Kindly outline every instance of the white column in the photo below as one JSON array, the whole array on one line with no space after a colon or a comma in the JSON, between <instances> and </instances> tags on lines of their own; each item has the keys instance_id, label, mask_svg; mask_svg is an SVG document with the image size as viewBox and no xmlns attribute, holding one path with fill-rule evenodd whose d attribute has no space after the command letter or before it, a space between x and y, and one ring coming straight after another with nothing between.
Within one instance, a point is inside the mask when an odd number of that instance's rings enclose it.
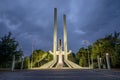
<instances>
[{"instance_id":1,"label":"white column","mask_svg":"<svg viewBox=\"0 0 120 80\"><path fill-rule=\"evenodd\" d=\"M66 25L66 15L63 15L64 28L64 49L65 59L67 59L67 38Z\"/></svg>"},{"instance_id":2,"label":"white column","mask_svg":"<svg viewBox=\"0 0 120 80\"><path fill-rule=\"evenodd\" d=\"M12 67L12 71L14 71L15 63L15 55L13 55Z\"/></svg>"},{"instance_id":3,"label":"white column","mask_svg":"<svg viewBox=\"0 0 120 80\"><path fill-rule=\"evenodd\" d=\"M54 8L54 32L53 45L53 49L54 59L56 59L56 55L57 43L57 8Z\"/></svg>"},{"instance_id":4,"label":"white column","mask_svg":"<svg viewBox=\"0 0 120 80\"><path fill-rule=\"evenodd\" d=\"M106 58L107 64L107 68L110 69L110 62L109 57L109 53L106 53Z\"/></svg>"}]
</instances>

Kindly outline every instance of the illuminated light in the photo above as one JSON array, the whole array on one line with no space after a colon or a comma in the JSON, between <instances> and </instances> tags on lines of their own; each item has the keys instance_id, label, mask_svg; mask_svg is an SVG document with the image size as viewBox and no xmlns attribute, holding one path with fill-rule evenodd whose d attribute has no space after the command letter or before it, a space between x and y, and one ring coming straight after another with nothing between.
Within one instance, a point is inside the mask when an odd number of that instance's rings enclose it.
<instances>
[{"instance_id":1,"label":"illuminated light","mask_svg":"<svg viewBox=\"0 0 120 80\"><path fill-rule=\"evenodd\" d=\"M59 54L59 57L58 64L63 64L62 58L62 54Z\"/></svg>"}]
</instances>

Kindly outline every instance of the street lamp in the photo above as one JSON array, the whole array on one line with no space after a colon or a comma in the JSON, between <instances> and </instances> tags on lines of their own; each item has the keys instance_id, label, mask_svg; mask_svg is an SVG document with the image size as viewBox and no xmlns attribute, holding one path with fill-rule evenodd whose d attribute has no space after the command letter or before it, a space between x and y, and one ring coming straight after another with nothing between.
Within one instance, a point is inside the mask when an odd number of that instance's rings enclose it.
<instances>
[{"instance_id":1,"label":"street lamp","mask_svg":"<svg viewBox=\"0 0 120 80\"><path fill-rule=\"evenodd\" d=\"M98 62L98 68L101 69L100 64L100 59L99 55L97 56Z\"/></svg>"},{"instance_id":2,"label":"street lamp","mask_svg":"<svg viewBox=\"0 0 120 80\"><path fill-rule=\"evenodd\" d=\"M34 42L32 38L32 48L31 53L32 51L31 58L31 67L32 69L33 62L33 58L34 46Z\"/></svg>"},{"instance_id":3,"label":"street lamp","mask_svg":"<svg viewBox=\"0 0 120 80\"><path fill-rule=\"evenodd\" d=\"M33 57L33 52L31 55L31 63L30 61L31 64L30 65L32 69Z\"/></svg>"},{"instance_id":4,"label":"street lamp","mask_svg":"<svg viewBox=\"0 0 120 80\"><path fill-rule=\"evenodd\" d=\"M103 67L103 57L101 49L102 49L102 42L99 41L99 43L100 55L99 59L100 63L100 68Z\"/></svg>"},{"instance_id":5,"label":"street lamp","mask_svg":"<svg viewBox=\"0 0 120 80\"><path fill-rule=\"evenodd\" d=\"M21 71L23 68L24 56L22 54L21 61Z\"/></svg>"},{"instance_id":6,"label":"street lamp","mask_svg":"<svg viewBox=\"0 0 120 80\"><path fill-rule=\"evenodd\" d=\"M87 50L88 56L88 63L90 69L90 59L89 54L89 50ZM86 39L84 43L86 44L87 48L89 44L89 43L88 39L87 41Z\"/></svg>"}]
</instances>

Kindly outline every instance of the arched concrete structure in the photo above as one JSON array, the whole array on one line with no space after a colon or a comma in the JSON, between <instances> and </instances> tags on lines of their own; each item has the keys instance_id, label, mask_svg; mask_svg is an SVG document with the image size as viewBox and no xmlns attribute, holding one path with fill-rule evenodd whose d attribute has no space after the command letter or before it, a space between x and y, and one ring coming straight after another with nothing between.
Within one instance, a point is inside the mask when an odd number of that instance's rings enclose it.
<instances>
[{"instance_id":1,"label":"arched concrete structure","mask_svg":"<svg viewBox=\"0 0 120 80\"><path fill-rule=\"evenodd\" d=\"M57 42L57 8L54 8L54 27L53 42L53 51L49 51L49 54L50 52L53 56L53 60L45 64L38 69L54 68L65 68L63 67L67 68L65 67L70 68L83 68L78 65L68 60L68 56L67 58L68 54L69 54L73 51L69 50L68 52L67 43L67 36L66 21L66 15L63 15L63 21L64 23L63 28L64 36L63 34L64 39L63 42L64 40L63 44L64 42L63 48L64 46L64 50L62 50L62 41L60 38L58 45ZM57 44L58 46L59 49L57 51Z\"/></svg>"}]
</instances>

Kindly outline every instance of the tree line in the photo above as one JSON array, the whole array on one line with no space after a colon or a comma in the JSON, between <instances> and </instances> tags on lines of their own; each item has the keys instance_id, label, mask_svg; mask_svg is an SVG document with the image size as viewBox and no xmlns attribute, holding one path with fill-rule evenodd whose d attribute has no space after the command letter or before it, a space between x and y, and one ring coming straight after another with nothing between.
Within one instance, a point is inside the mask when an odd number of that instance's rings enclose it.
<instances>
[{"instance_id":1,"label":"tree line","mask_svg":"<svg viewBox=\"0 0 120 80\"><path fill-rule=\"evenodd\" d=\"M69 60L70 60L80 65L80 66L87 67L89 66L89 62L91 67L92 65L94 68L98 68L98 56L101 60L100 68L101 66L101 68L105 68L107 67L106 63L107 65L106 60L106 53L109 54L110 64L111 67L114 68L120 68L120 35L119 37L120 33L119 32L115 32L113 33L108 35L103 38L101 38L95 41L95 43L94 41L92 45L88 45L88 47L84 47L80 48L78 52L75 54L73 54L73 53L69 55Z\"/></svg>"},{"instance_id":2,"label":"tree line","mask_svg":"<svg viewBox=\"0 0 120 80\"><path fill-rule=\"evenodd\" d=\"M101 61L99 62L101 63L100 66L101 68L105 68L107 67L106 62L106 53L108 53L109 54L110 64L112 68L120 68L120 35L119 37L120 33L119 32L115 32L113 33L108 35L103 38L101 38L95 41L92 45L88 45L87 47L82 47L79 49L77 53L72 53L68 55L68 59L76 63L81 66L85 67L92 66L95 68L98 68L98 57L99 57ZM13 57L15 57L15 68L18 69L25 68L23 69L34 67L39 67L44 64L52 60L53 59L53 55L52 55L48 52L44 51L40 49L39 50L35 50L30 54L32 55L23 57L24 56L23 52L19 46L19 44L13 36L12 38L12 33L10 32L7 34L0 38L0 68L10 68L12 67Z\"/></svg>"},{"instance_id":3,"label":"tree line","mask_svg":"<svg viewBox=\"0 0 120 80\"><path fill-rule=\"evenodd\" d=\"M44 64L52 60L53 58L53 56L48 52L46 52L42 50L34 50L30 56L25 56L25 58L22 50L19 45L18 41L16 41L16 40L13 36L12 38L12 34L10 31L8 34L3 36L3 37L0 38L0 68L7 68L11 69L12 67L13 61L14 59L15 67L13 68L18 69L27 69L33 67L39 67Z\"/></svg>"}]
</instances>

